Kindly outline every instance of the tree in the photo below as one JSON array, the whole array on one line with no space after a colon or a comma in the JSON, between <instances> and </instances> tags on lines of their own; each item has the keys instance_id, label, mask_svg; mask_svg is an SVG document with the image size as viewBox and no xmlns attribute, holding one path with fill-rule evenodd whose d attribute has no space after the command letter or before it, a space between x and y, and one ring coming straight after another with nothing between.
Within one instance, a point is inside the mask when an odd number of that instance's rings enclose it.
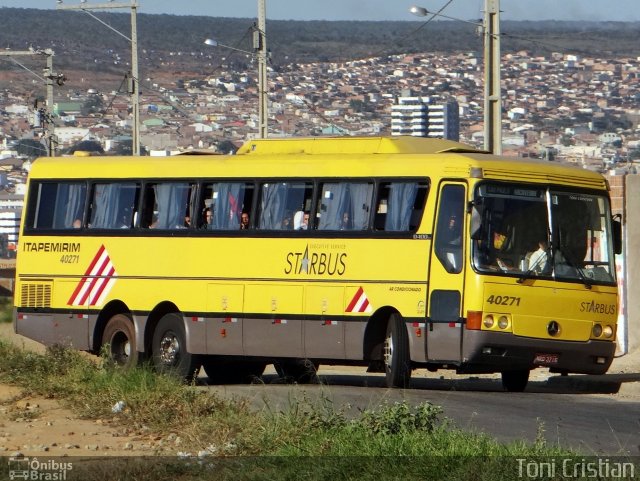
<instances>
[{"instance_id":1,"label":"tree","mask_svg":"<svg viewBox=\"0 0 640 481\"><path fill-rule=\"evenodd\" d=\"M574 141L571 135L565 134L563 134L559 141L562 145L566 147L570 146L574 144Z\"/></svg>"},{"instance_id":2,"label":"tree","mask_svg":"<svg viewBox=\"0 0 640 481\"><path fill-rule=\"evenodd\" d=\"M43 156L47 156L48 152L47 147L41 142L37 140L33 139L20 139L17 144L16 149L19 155L23 155L27 157L32 158Z\"/></svg>"},{"instance_id":3,"label":"tree","mask_svg":"<svg viewBox=\"0 0 640 481\"><path fill-rule=\"evenodd\" d=\"M88 152L96 154L104 154L104 150L102 146L99 142L91 140L87 140L85 141L81 141L72 146L68 149L66 153L73 154L77 151Z\"/></svg>"}]
</instances>

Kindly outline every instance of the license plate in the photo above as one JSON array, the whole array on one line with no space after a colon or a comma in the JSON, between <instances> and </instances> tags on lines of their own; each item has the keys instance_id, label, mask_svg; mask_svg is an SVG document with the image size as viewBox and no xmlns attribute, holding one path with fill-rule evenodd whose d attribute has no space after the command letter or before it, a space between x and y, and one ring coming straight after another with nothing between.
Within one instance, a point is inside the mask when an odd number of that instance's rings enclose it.
<instances>
[{"instance_id":1,"label":"license plate","mask_svg":"<svg viewBox=\"0 0 640 481\"><path fill-rule=\"evenodd\" d=\"M553 365L558 363L559 359L559 354L548 354L540 353L535 355L534 362L535 364L546 365Z\"/></svg>"}]
</instances>

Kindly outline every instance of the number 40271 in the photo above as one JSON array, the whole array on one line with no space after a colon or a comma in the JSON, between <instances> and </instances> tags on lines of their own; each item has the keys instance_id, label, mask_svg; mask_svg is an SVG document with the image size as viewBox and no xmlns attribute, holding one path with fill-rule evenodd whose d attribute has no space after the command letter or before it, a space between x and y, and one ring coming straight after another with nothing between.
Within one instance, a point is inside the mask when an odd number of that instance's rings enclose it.
<instances>
[{"instance_id":1,"label":"number 40271","mask_svg":"<svg viewBox=\"0 0 640 481\"><path fill-rule=\"evenodd\" d=\"M519 306L521 299L520 297L509 296L495 295L490 295L486 302L489 304L508 306Z\"/></svg>"},{"instance_id":2,"label":"number 40271","mask_svg":"<svg viewBox=\"0 0 640 481\"><path fill-rule=\"evenodd\" d=\"M78 263L79 261L79 255L62 255L60 259L60 262L69 264L74 263Z\"/></svg>"}]
</instances>

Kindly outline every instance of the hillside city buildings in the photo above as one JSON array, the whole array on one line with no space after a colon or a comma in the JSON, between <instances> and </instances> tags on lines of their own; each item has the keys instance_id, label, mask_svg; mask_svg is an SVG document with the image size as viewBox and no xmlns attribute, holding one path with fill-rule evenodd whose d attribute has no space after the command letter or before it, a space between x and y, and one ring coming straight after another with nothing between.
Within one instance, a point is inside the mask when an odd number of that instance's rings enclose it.
<instances>
[{"instance_id":1,"label":"hillside city buildings","mask_svg":"<svg viewBox=\"0 0 640 481\"><path fill-rule=\"evenodd\" d=\"M442 55L434 53L390 56L339 63L294 64L271 69L268 74L269 136L362 135L386 135L409 132L400 127L403 107L416 102L398 97L415 97L428 108L418 107L410 135L425 134L453 138L477 147L483 146L483 61L477 52ZM640 159L640 58L592 58L556 53L546 56L533 56L523 51L503 55L501 72L503 103L503 151L505 155L570 161L589 169L620 174L634 172ZM258 125L256 70L233 71L222 68L206 76L191 74L187 61L198 62L198 52L175 52L161 59L157 71L140 73L146 79L141 82L141 144L152 155L164 155L182 150L218 148L225 152L257 134ZM109 154L131 139L131 113L127 93L100 89L97 77L74 83L72 72L68 83L54 90L55 133L61 151L83 141L95 141ZM44 86L28 79L29 73L24 71L25 81L0 88L0 187L7 196L21 195L25 174L32 160L18 155L17 146L20 139L40 140L44 134L33 109L33 98L44 95ZM16 208L14 198L11 207L3 207L0 198L0 212Z\"/></svg>"}]
</instances>

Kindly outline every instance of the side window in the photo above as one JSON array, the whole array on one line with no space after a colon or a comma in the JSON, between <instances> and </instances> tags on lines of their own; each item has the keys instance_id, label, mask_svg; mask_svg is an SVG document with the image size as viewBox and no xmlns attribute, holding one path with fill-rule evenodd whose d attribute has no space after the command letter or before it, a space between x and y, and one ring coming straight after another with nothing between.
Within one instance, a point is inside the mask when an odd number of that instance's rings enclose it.
<instances>
[{"instance_id":1,"label":"side window","mask_svg":"<svg viewBox=\"0 0 640 481\"><path fill-rule=\"evenodd\" d=\"M460 273L462 270L462 263L463 245L462 241L465 198L465 187L461 185L447 185L442 189L439 201L439 205L434 243L435 252L438 259L449 273Z\"/></svg>"},{"instance_id":2,"label":"side window","mask_svg":"<svg viewBox=\"0 0 640 481\"><path fill-rule=\"evenodd\" d=\"M318 230L344 230L361 231L369 228L373 187L373 183L367 182L327 182L321 185L318 214Z\"/></svg>"},{"instance_id":3,"label":"side window","mask_svg":"<svg viewBox=\"0 0 640 481\"><path fill-rule=\"evenodd\" d=\"M394 232L413 232L417 230L421 221L428 192L428 182L409 182L403 181L401 182L381 182L379 186L374 225L374 230Z\"/></svg>"},{"instance_id":4,"label":"side window","mask_svg":"<svg viewBox=\"0 0 640 481\"><path fill-rule=\"evenodd\" d=\"M254 184L242 182L218 182L203 184L203 199L199 215L198 228L209 230L236 230L249 229L252 225L250 217L254 193Z\"/></svg>"},{"instance_id":5,"label":"side window","mask_svg":"<svg viewBox=\"0 0 640 481\"><path fill-rule=\"evenodd\" d=\"M91 229L128 229L134 226L137 200L139 195L140 188L139 184L131 182L117 182L112 183L97 183L93 185L90 203L89 221L88 226Z\"/></svg>"},{"instance_id":6,"label":"side window","mask_svg":"<svg viewBox=\"0 0 640 481\"><path fill-rule=\"evenodd\" d=\"M257 224L258 229L271 230L304 230L313 228L310 218L312 204L313 186L312 182L274 182L262 184L259 201L259 218Z\"/></svg>"},{"instance_id":7,"label":"side window","mask_svg":"<svg viewBox=\"0 0 640 481\"><path fill-rule=\"evenodd\" d=\"M82 227L84 216L84 208L87 188L85 183L73 182L58 182L54 183L35 183L31 185L30 198L26 223L26 227L32 229L73 229Z\"/></svg>"},{"instance_id":8,"label":"side window","mask_svg":"<svg viewBox=\"0 0 640 481\"><path fill-rule=\"evenodd\" d=\"M180 229L184 229L190 227L192 214L192 198L195 191L195 185L187 182L157 182L159 183L145 184L141 224L142 228L171 230Z\"/></svg>"}]
</instances>

